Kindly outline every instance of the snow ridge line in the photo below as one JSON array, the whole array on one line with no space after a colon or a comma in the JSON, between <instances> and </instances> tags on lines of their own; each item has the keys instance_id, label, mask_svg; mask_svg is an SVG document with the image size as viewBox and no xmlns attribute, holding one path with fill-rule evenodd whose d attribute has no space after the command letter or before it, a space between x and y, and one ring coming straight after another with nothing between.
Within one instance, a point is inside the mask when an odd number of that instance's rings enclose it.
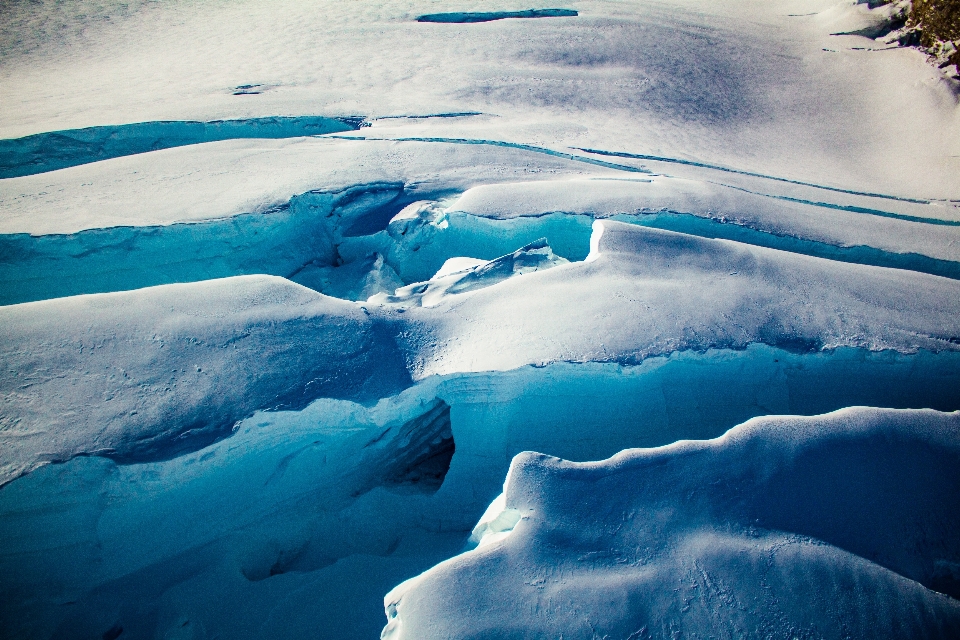
<instances>
[{"instance_id":1,"label":"snow ridge line","mask_svg":"<svg viewBox=\"0 0 960 640\"><path fill-rule=\"evenodd\" d=\"M819 201L815 201L783 195L776 195L763 193L724 183L713 183L746 193L767 197L779 200L844 211L894 219L923 224L946 226L960 226L960 221L946 220L939 218L925 217L894 213L881 210L851 205L841 205Z\"/></svg>"},{"instance_id":2,"label":"snow ridge line","mask_svg":"<svg viewBox=\"0 0 960 640\"><path fill-rule=\"evenodd\" d=\"M551 156L622 171L651 175L657 175L653 172L646 169L604 161L527 144L485 139L475 139L436 137L380 137L337 135L316 136L327 139L356 140L363 141L414 142L485 145L519 149Z\"/></svg>"}]
</instances>

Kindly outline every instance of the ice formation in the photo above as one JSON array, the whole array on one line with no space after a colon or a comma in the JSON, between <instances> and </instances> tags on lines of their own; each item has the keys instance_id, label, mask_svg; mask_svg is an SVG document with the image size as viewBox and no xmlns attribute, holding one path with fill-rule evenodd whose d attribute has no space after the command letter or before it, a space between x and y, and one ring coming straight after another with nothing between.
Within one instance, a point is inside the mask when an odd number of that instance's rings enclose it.
<instances>
[{"instance_id":1,"label":"ice formation","mask_svg":"<svg viewBox=\"0 0 960 640\"><path fill-rule=\"evenodd\" d=\"M958 413L960 409L960 129L955 86L912 49L890 48L858 33L876 21L874 8L851 0L609 2L580 0L556 8L444 1L218 3L44 2L5 4L0 22L0 586L0 629L10 638L371 638L441 638L743 636L809 637L942 636L958 633Z\"/></svg>"}]
</instances>

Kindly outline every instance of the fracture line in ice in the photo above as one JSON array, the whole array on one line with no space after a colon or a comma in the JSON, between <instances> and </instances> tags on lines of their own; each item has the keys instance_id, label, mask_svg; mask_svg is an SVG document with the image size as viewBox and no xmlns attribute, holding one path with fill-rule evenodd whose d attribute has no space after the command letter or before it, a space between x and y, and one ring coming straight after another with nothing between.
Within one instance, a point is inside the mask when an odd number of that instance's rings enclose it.
<instances>
[{"instance_id":1,"label":"fracture line in ice","mask_svg":"<svg viewBox=\"0 0 960 640\"><path fill-rule=\"evenodd\" d=\"M208 121L159 121L46 132L15 139L0 140L0 179L33 175L108 159L176 147L231 139L252 138L267 138L271 139L318 135L355 130L363 125L365 119L358 117L276 116L247 119Z\"/></svg>"},{"instance_id":2,"label":"fracture line in ice","mask_svg":"<svg viewBox=\"0 0 960 640\"><path fill-rule=\"evenodd\" d=\"M649 170L632 166L609 162L528 144L485 139L450 138L446 137L384 137L332 135L328 135L323 137L346 140L375 141L419 142L476 145L483 145L514 148L579 162L633 173L654 174Z\"/></svg>"},{"instance_id":3,"label":"fracture line in ice","mask_svg":"<svg viewBox=\"0 0 960 640\"><path fill-rule=\"evenodd\" d=\"M929 204L932 199L918 199L871 192L864 192L833 187L825 185L801 181L743 170L736 169L713 164L664 156L613 151L574 147L576 149L587 153L606 156L628 158L653 161L691 166L777 181L847 194L879 198L918 204Z\"/></svg>"}]
</instances>

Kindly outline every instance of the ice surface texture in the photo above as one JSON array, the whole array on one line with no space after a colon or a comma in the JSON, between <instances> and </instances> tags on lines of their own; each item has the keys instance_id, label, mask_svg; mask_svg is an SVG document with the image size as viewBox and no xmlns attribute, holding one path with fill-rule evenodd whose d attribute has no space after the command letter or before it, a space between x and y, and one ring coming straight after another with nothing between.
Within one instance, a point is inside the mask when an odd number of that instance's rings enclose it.
<instances>
[{"instance_id":1,"label":"ice surface texture","mask_svg":"<svg viewBox=\"0 0 960 640\"><path fill-rule=\"evenodd\" d=\"M960 630L960 603L954 599L960 592L960 472L960 414L856 408L812 418L757 418L712 441L682 442L658 449L626 451L599 463L572 463L538 453L520 453L511 465L500 504L493 505L478 533L499 538L446 562L398 587L384 599L389 620L383 638L456 638L599 637L638 638L677 635L696 637L956 637Z\"/></svg>"}]
</instances>

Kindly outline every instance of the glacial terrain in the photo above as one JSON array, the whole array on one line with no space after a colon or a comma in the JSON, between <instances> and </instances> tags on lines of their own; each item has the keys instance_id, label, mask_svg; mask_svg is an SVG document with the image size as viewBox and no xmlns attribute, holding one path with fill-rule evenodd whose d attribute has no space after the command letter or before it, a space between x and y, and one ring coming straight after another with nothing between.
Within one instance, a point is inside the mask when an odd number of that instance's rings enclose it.
<instances>
[{"instance_id":1,"label":"glacial terrain","mask_svg":"<svg viewBox=\"0 0 960 640\"><path fill-rule=\"evenodd\" d=\"M62 2L43 0L0 4L0 564L0 627L3 638L213 638L568 639L957 637L960 619L960 87L919 50L874 39L891 9L851 0L577 1L542 8L491 1Z\"/></svg>"}]
</instances>

